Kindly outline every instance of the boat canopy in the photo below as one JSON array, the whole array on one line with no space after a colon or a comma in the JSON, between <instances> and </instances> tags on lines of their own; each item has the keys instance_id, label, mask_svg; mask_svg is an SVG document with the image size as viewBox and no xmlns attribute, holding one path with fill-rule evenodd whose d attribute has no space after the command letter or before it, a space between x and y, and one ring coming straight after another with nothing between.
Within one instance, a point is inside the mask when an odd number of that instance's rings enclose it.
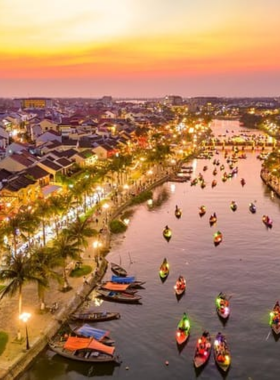
<instances>
[{"instance_id":1,"label":"boat canopy","mask_svg":"<svg viewBox=\"0 0 280 380\"><path fill-rule=\"evenodd\" d=\"M135 276L122 277L114 275L111 276L111 281L113 282L120 283L124 283L129 284L135 281Z\"/></svg>"},{"instance_id":2,"label":"boat canopy","mask_svg":"<svg viewBox=\"0 0 280 380\"><path fill-rule=\"evenodd\" d=\"M110 355L114 355L115 347L109 346L107 346L99 342L93 338L86 338L72 337L68 337L68 338L64 345L64 349L71 351L79 350L84 349L90 349L102 352Z\"/></svg>"},{"instance_id":3,"label":"boat canopy","mask_svg":"<svg viewBox=\"0 0 280 380\"><path fill-rule=\"evenodd\" d=\"M92 337L99 341L103 338L107 336L109 336L109 331L107 331L100 329L95 328L88 324L84 324L84 325L77 329L76 332L77 334L82 335L85 337Z\"/></svg>"},{"instance_id":4,"label":"boat canopy","mask_svg":"<svg viewBox=\"0 0 280 380\"><path fill-rule=\"evenodd\" d=\"M118 284L108 281L106 284L102 285L102 288L109 290L119 291L123 291L127 290L127 289L129 286L129 284Z\"/></svg>"}]
</instances>

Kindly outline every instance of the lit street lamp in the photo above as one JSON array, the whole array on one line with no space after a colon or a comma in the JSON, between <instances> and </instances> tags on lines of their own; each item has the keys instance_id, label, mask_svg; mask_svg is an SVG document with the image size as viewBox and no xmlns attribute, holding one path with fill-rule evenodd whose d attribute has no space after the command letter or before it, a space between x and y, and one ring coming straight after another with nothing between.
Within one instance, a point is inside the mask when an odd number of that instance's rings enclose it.
<instances>
[{"instance_id":1,"label":"lit street lamp","mask_svg":"<svg viewBox=\"0 0 280 380\"><path fill-rule=\"evenodd\" d=\"M26 350L29 350L30 349L29 340L27 324L28 321L31 316L31 314L26 312L22 313L19 317L19 319L23 321L25 323L26 333Z\"/></svg>"}]
</instances>

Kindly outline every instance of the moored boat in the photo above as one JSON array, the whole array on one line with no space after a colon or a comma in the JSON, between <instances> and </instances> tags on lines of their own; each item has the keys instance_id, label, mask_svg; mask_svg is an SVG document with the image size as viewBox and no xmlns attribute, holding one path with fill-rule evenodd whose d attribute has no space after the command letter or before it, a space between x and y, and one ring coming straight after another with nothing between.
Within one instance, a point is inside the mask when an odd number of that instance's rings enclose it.
<instances>
[{"instance_id":1,"label":"moored boat","mask_svg":"<svg viewBox=\"0 0 280 380\"><path fill-rule=\"evenodd\" d=\"M91 337L102 343L106 345L114 345L115 341L109 337L110 333L108 330L99 329L92 326L88 324L76 324L70 323L69 326L73 334L84 337L91 338Z\"/></svg>"},{"instance_id":2,"label":"moored boat","mask_svg":"<svg viewBox=\"0 0 280 380\"><path fill-rule=\"evenodd\" d=\"M166 279L168 277L170 268L169 264L166 258L165 257L160 267L159 271L159 275L162 280Z\"/></svg>"},{"instance_id":3,"label":"moored boat","mask_svg":"<svg viewBox=\"0 0 280 380\"><path fill-rule=\"evenodd\" d=\"M175 292L177 296L178 296L182 295L185 291L186 287L186 281L184 277L180 275L178 278L174 287Z\"/></svg>"},{"instance_id":4,"label":"moored boat","mask_svg":"<svg viewBox=\"0 0 280 380\"><path fill-rule=\"evenodd\" d=\"M215 361L218 367L224 372L225 372L229 369L231 362L231 357L228 345L225 336L221 333L219 332L216 336L214 343L214 355Z\"/></svg>"},{"instance_id":5,"label":"moored boat","mask_svg":"<svg viewBox=\"0 0 280 380\"><path fill-rule=\"evenodd\" d=\"M175 210L175 214L176 218L180 219L182 215L182 211L176 204Z\"/></svg>"},{"instance_id":6,"label":"moored boat","mask_svg":"<svg viewBox=\"0 0 280 380\"><path fill-rule=\"evenodd\" d=\"M163 231L163 236L167 241L168 242L169 242L172 236L172 230L167 226L169 225L166 225Z\"/></svg>"},{"instance_id":7,"label":"moored boat","mask_svg":"<svg viewBox=\"0 0 280 380\"><path fill-rule=\"evenodd\" d=\"M214 176L217 175L217 170L216 167L213 171L213 173L212 173Z\"/></svg>"},{"instance_id":8,"label":"moored boat","mask_svg":"<svg viewBox=\"0 0 280 380\"><path fill-rule=\"evenodd\" d=\"M240 182L241 182L242 188L246 183L246 182L244 178L242 178Z\"/></svg>"},{"instance_id":9,"label":"moored boat","mask_svg":"<svg viewBox=\"0 0 280 380\"><path fill-rule=\"evenodd\" d=\"M177 327L176 334L176 340L178 345L180 345L186 342L190 334L190 322L188 317L186 313L184 313Z\"/></svg>"},{"instance_id":10,"label":"moored boat","mask_svg":"<svg viewBox=\"0 0 280 380\"><path fill-rule=\"evenodd\" d=\"M222 241L223 237L222 233L219 231L218 231L214 234L213 238L214 244L215 246L219 245Z\"/></svg>"},{"instance_id":11,"label":"moored boat","mask_svg":"<svg viewBox=\"0 0 280 380\"><path fill-rule=\"evenodd\" d=\"M111 269L114 274L118 276L125 277L127 276L127 271L119 265L114 263L111 263Z\"/></svg>"},{"instance_id":12,"label":"moored boat","mask_svg":"<svg viewBox=\"0 0 280 380\"><path fill-rule=\"evenodd\" d=\"M70 320L77 321L77 320L81 321L94 322L107 321L120 318L120 313L116 312L97 312L93 310L89 309L84 310L73 313L70 317Z\"/></svg>"},{"instance_id":13,"label":"moored boat","mask_svg":"<svg viewBox=\"0 0 280 380\"><path fill-rule=\"evenodd\" d=\"M269 228L272 228L273 223L272 219L268 216L267 215L263 215L262 220L265 225Z\"/></svg>"},{"instance_id":14,"label":"moored boat","mask_svg":"<svg viewBox=\"0 0 280 380\"><path fill-rule=\"evenodd\" d=\"M111 278L111 282L121 284L130 284L130 288L142 288L145 283L146 282L136 280L135 277L136 276L130 276L122 277L114 275L112 275Z\"/></svg>"},{"instance_id":15,"label":"moored boat","mask_svg":"<svg viewBox=\"0 0 280 380\"><path fill-rule=\"evenodd\" d=\"M138 303L142 298L142 297L135 294L132 294L124 292L119 292L102 289L101 288L97 288L96 290L100 297L101 297L106 300L111 301L123 303Z\"/></svg>"},{"instance_id":16,"label":"moored boat","mask_svg":"<svg viewBox=\"0 0 280 380\"><path fill-rule=\"evenodd\" d=\"M199 215L202 216L206 213L206 208L203 204L199 209Z\"/></svg>"},{"instance_id":17,"label":"moored boat","mask_svg":"<svg viewBox=\"0 0 280 380\"><path fill-rule=\"evenodd\" d=\"M279 301L277 301L273 309L270 313L270 322L269 322L273 332L277 335L280 333L280 308Z\"/></svg>"},{"instance_id":18,"label":"moored boat","mask_svg":"<svg viewBox=\"0 0 280 380\"><path fill-rule=\"evenodd\" d=\"M215 304L216 302L216 309L218 314L221 318L226 319L229 317L230 313L229 298L222 292L220 292L216 299Z\"/></svg>"},{"instance_id":19,"label":"moored boat","mask_svg":"<svg viewBox=\"0 0 280 380\"><path fill-rule=\"evenodd\" d=\"M194 364L195 368L199 368L206 364L210 357L212 344L211 343L211 337L208 331L204 331L201 337L197 340L195 352L194 357Z\"/></svg>"},{"instance_id":20,"label":"moored boat","mask_svg":"<svg viewBox=\"0 0 280 380\"><path fill-rule=\"evenodd\" d=\"M256 213L256 205L254 203L250 203L249 205L249 209L251 213Z\"/></svg>"},{"instance_id":21,"label":"moored boat","mask_svg":"<svg viewBox=\"0 0 280 380\"><path fill-rule=\"evenodd\" d=\"M100 286L102 289L114 291L119 292L125 292L130 294L134 294L138 291L137 290L132 288L131 285L132 284L122 284L116 283L109 281L104 281L106 282L102 282Z\"/></svg>"},{"instance_id":22,"label":"moored boat","mask_svg":"<svg viewBox=\"0 0 280 380\"><path fill-rule=\"evenodd\" d=\"M118 357L114 355L115 351L115 347L102 344L93 338L89 338L75 337L70 336L66 341L62 341L50 340L48 344L51 349L58 354L66 358L73 360L92 363L101 363L114 362L120 365L120 361Z\"/></svg>"}]
</instances>

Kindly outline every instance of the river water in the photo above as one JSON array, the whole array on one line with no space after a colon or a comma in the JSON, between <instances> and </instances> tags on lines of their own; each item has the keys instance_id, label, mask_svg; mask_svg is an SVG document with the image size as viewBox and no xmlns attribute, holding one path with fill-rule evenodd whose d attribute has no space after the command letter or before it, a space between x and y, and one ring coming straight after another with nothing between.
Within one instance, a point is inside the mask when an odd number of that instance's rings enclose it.
<instances>
[{"instance_id":1,"label":"river water","mask_svg":"<svg viewBox=\"0 0 280 380\"><path fill-rule=\"evenodd\" d=\"M239 171L237 176L226 182L221 181L222 172L218 166L217 186L211 189L213 160L194 160L191 164L194 168L193 177L203 173L207 186L203 189L198 185L193 187L188 183L167 183L157 189L156 194L166 189L170 197L159 207L149 209L148 204L136 207L126 234L113 239L111 252L107 256L108 261L119 263L127 269L130 275L136 275L138 280L145 281L145 289L138 291L142 297L142 305L129 305L105 302L100 306L100 310L117 311L121 313L121 320L99 323L98 327L110 330L123 363L118 367L79 363L62 358L47 349L36 360L28 372L21 376L21 380L41 379L48 380L82 380L91 377L98 379L169 380L198 379L266 380L278 378L280 372L279 345L269 326L269 311L280 296L279 275L280 215L279 211L280 201L263 183L260 177L261 162L256 157L259 152L247 152L247 159L239 160L237 164ZM232 356L232 364L227 374L223 376L216 367L212 353L208 363L199 374L193 368L193 358L196 341L204 329L208 329L213 339L219 330L226 335ZM175 330L183 312L188 312L191 324L191 335L185 347L179 353L175 339ZM215 298L221 290L231 296L231 315L226 324L222 324L215 311ZM186 294L178 302L174 294L173 287L177 278L181 273L187 280ZM164 257L168 259L170 266L170 275L163 284L159 278L159 267ZM165 225L169 225L173 233L172 238L168 244L161 234ZM218 246L213 246L213 234L219 229L223 234L223 242ZM273 228L268 230L262 222L262 214L268 214L273 220ZM229 126L236 129L236 125L225 124L216 126L215 134L224 133ZM176 219L174 215L175 204L183 210L182 219ZM214 157L229 170L224 155L220 153ZM215 211L219 220L210 228L209 217ZM257 214L251 214L248 208L249 202L256 202ZM203 217L199 217L198 210L203 203L208 210ZM238 208L235 213L229 208L232 200L237 202ZM240 183L242 176L247 181L243 188ZM111 274L109 269L104 279L109 279ZM203 165L208 165L208 171L202 171Z\"/></svg>"}]
</instances>

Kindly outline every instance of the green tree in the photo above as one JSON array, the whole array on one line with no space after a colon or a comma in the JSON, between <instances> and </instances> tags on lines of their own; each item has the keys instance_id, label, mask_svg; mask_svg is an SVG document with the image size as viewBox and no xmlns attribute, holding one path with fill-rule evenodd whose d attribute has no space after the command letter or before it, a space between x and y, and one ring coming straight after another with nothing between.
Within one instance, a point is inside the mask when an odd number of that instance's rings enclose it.
<instances>
[{"instance_id":1,"label":"green tree","mask_svg":"<svg viewBox=\"0 0 280 380\"><path fill-rule=\"evenodd\" d=\"M14 297L18 293L19 297L18 306L19 316L22 312L22 291L25 284L32 282L39 284L42 286L46 286L46 279L42 278L34 266L31 256L26 254L22 253L13 254L9 253L7 259L7 264L4 268L0 269L0 281L6 284L0 292L0 300L7 296Z\"/></svg>"},{"instance_id":2,"label":"green tree","mask_svg":"<svg viewBox=\"0 0 280 380\"><path fill-rule=\"evenodd\" d=\"M72 260L80 260L80 254L81 250L80 250L78 241L73 241L73 240L69 235L67 232L62 231L62 232L59 236L54 242L53 240L52 249L54 254L60 258L61 258L63 265L63 274L64 284L63 286L65 290L70 288L68 281L66 268L67 266L67 261L69 257Z\"/></svg>"},{"instance_id":3,"label":"green tree","mask_svg":"<svg viewBox=\"0 0 280 380\"><path fill-rule=\"evenodd\" d=\"M37 282L38 288L38 295L40 302L40 309L43 310L45 309L45 293L46 289L50 287L50 280L52 279L60 283L62 282L61 276L55 269L63 266L63 260L53 250L46 246L42 247L36 247L31 249L30 251L32 262L32 266L37 274L42 278L45 279L45 282Z\"/></svg>"}]
</instances>

